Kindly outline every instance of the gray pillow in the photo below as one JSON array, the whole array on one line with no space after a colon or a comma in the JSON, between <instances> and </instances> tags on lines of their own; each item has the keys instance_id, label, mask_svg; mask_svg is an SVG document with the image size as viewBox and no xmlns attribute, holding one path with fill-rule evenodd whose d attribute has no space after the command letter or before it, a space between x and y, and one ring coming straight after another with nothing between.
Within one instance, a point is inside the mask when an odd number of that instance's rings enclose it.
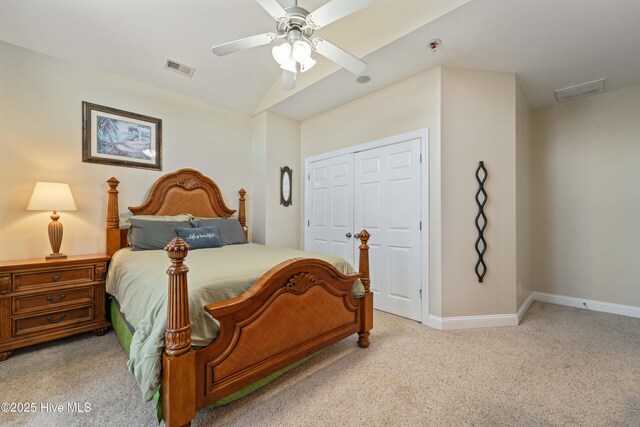
<instances>
[{"instance_id":1,"label":"gray pillow","mask_svg":"<svg viewBox=\"0 0 640 427\"><path fill-rule=\"evenodd\" d=\"M135 215L131 217L125 218L123 222L128 228L128 241L131 242L132 240L132 229L130 221L132 219L138 219L150 221L189 221L195 217L189 214L179 214L171 216L151 215Z\"/></svg>"},{"instance_id":2,"label":"gray pillow","mask_svg":"<svg viewBox=\"0 0 640 427\"><path fill-rule=\"evenodd\" d=\"M130 218L131 228L131 242L132 250L136 251L143 250L147 250L164 249L167 244L174 238L178 236L175 230L179 228L192 228L192 224L188 221L157 221Z\"/></svg>"},{"instance_id":3,"label":"gray pillow","mask_svg":"<svg viewBox=\"0 0 640 427\"><path fill-rule=\"evenodd\" d=\"M216 226L220 235L220 239L223 245L228 245L248 243L246 239L241 225L237 219L231 218L196 218L190 222L196 227L201 227Z\"/></svg>"},{"instance_id":4,"label":"gray pillow","mask_svg":"<svg viewBox=\"0 0 640 427\"><path fill-rule=\"evenodd\" d=\"M223 246L218 235L218 230L216 226L207 226L209 227L195 228L177 228L176 232L180 238L181 238L189 245L191 249L212 248L221 247Z\"/></svg>"}]
</instances>

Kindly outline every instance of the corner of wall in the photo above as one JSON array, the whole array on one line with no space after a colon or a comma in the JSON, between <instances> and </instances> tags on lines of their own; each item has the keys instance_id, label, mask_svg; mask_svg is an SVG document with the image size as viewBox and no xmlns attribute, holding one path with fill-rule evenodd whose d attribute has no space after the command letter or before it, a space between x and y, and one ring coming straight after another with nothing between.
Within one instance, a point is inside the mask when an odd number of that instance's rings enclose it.
<instances>
[{"instance_id":1,"label":"corner of wall","mask_svg":"<svg viewBox=\"0 0 640 427\"><path fill-rule=\"evenodd\" d=\"M514 73L485 71L447 67L442 68L442 120L441 142L442 196L442 317L516 315L516 242L514 237L516 228L515 154L516 138L516 93ZM473 245L477 237L474 221L478 209L474 196L478 189L474 174L480 160L485 162L489 176L485 188L488 194L488 201L485 210L488 220L485 236L488 248L485 257L488 273L480 285L473 269L478 258Z\"/></svg>"},{"instance_id":2,"label":"corner of wall","mask_svg":"<svg viewBox=\"0 0 640 427\"><path fill-rule=\"evenodd\" d=\"M266 192L264 186L266 181L267 165L267 114L263 112L251 118L252 137L251 141L252 155L251 159L252 169L252 180L253 194L247 195L251 200L251 212L252 228L250 228L251 236L251 240L256 243L266 244Z\"/></svg>"},{"instance_id":3,"label":"corner of wall","mask_svg":"<svg viewBox=\"0 0 640 427\"><path fill-rule=\"evenodd\" d=\"M252 177L254 190L253 201L253 214L255 223L253 227L253 241L270 246L279 246L299 248L301 192L299 187L295 181L296 174L301 173L300 162L300 126L299 122L281 116L265 110L252 118ZM294 180L292 187L292 204L286 208L280 204L280 167L288 166L293 170Z\"/></svg>"},{"instance_id":4,"label":"corner of wall","mask_svg":"<svg viewBox=\"0 0 640 427\"><path fill-rule=\"evenodd\" d=\"M532 110L529 102L518 80L516 78L516 153L515 157L516 167L516 252L516 303L519 310L530 305L531 296L533 291L532 265L533 261L533 250L532 239L533 235L532 212L533 203L532 156Z\"/></svg>"}]
</instances>

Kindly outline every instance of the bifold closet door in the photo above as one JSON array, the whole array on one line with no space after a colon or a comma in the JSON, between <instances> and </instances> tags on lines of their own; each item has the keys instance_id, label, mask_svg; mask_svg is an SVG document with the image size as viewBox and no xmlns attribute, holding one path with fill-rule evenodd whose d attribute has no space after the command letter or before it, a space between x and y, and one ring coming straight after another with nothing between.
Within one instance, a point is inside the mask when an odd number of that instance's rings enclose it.
<instances>
[{"instance_id":1,"label":"bifold closet door","mask_svg":"<svg viewBox=\"0 0 640 427\"><path fill-rule=\"evenodd\" d=\"M374 308L416 320L421 319L421 207L420 139L417 139L365 151L355 153L354 166L355 188L354 220L355 230L367 229L372 236L369 242L370 250L371 287L374 294ZM355 267L358 263L358 250L354 252Z\"/></svg>"},{"instance_id":2,"label":"bifold closet door","mask_svg":"<svg viewBox=\"0 0 640 427\"><path fill-rule=\"evenodd\" d=\"M329 253L341 257L353 264L354 245L353 232L354 211L353 196L354 177L353 172L353 153L341 156L327 159L311 163L307 184L310 188L310 215L307 226L306 251Z\"/></svg>"}]
</instances>

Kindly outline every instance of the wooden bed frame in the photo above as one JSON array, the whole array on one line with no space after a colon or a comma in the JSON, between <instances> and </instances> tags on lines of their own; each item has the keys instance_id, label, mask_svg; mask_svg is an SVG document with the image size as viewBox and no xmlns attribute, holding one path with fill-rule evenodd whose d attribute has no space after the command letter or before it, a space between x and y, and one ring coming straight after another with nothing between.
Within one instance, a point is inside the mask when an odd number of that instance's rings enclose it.
<instances>
[{"instance_id":1,"label":"wooden bed frame","mask_svg":"<svg viewBox=\"0 0 640 427\"><path fill-rule=\"evenodd\" d=\"M197 411L295 362L344 338L357 333L359 347L369 347L369 333L373 325L373 295L370 290L368 247L369 233L364 229L360 234L359 274L344 275L327 262L317 259L293 259L280 263L267 272L248 290L238 297L227 301L206 305L205 310L220 323L219 336L208 346L198 350L192 349L187 280L188 267L183 263L190 247L177 237L165 248L170 259L167 325L165 334L166 346L163 356L162 385L162 408L164 421L168 427L189 425ZM128 209L136 215L174 215L187 212L199 217L230 217L236 212L226 206L218 186L211 180L196 170L184 169L163 176L155 183L143 205ZM118 202L118 180L111 177L108 181L107 250L109 256L127 245L127 229L120 229ZM245 204L245 190L241 188L238 218L247 235ZM365 289L364 297L357 299L352 296L352 285L360 277Z\"/></svg>"}]
</instances>

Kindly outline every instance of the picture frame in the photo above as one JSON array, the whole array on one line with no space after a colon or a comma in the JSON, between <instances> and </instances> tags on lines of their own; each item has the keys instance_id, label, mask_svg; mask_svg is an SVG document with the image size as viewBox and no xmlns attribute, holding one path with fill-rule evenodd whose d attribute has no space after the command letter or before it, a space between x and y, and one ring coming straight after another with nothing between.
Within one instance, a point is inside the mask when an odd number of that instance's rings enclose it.
<instances>
[{"instance_id":1,"label":"picture frame","mask_svg":"<svg viewBox=\"0 0 640 427\"><path fill-rule=\"evenodd\" d=\"M290 206L292 203L292 171L290 167L286 166L281 168L280 191L280 204L286 207Z\"/></svg>"},{"instance_id":2,"label":"picture frame","mask_svg":"<svg viewBox=\"0 0 640 427\"><path fill-rule=\"evenodd\" d=\"M82 157L84 162L156 170L162 170L162 120L152 117L83 101L82 105L83 115Z\"/></svg>"}]
</instances>

